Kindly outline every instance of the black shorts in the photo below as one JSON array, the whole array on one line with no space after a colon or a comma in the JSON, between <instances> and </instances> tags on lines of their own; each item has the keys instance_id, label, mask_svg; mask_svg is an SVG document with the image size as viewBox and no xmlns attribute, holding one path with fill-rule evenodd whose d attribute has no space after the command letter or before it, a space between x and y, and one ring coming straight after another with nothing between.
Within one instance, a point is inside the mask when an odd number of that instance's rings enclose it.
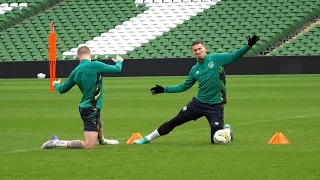
<instances>
[{"instance_id":1,"label":"black shorts","mask_svg":"<svg viewBox=\"0 0 320 180\"><path fill-rule=\"evenodd\" d=\"M98 132L99 130L99 125L101 120L100 117L100 109L98 108L88 107L90 108L85 108L79 107L79 109L80 115L84 125L84 131L94 131Z\"/></svg>"},{"instance_id":2,"label":"black shorts","mask_svg":"<svg viewBox=\"0 0 320 180\"><path fill-rule=\"evenodd\" d=\"M189 102L182 110L185 114L191 118L191 120L196 120L204 116L208 121L211 127L223 128L224 124L224 103L212 104L203 103L198 100L194 97L193 97L192 101Z\"/></svg>"}]
</instances>

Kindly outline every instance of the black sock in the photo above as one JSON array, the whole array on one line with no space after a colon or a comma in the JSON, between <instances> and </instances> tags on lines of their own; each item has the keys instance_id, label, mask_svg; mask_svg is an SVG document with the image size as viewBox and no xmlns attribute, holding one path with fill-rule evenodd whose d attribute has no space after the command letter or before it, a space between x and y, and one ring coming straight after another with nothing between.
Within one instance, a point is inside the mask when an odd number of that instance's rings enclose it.
<instances>
[{"instance_id":1,"label":"black sock","mask_svg":"<svg viewBox=\"0 0 320 180\"><path fill-rule=\"evenodd\" d=\"M211 128L211 143L214 143L213 137L214 137L215 132L221 129L223 129L223 128L218 126L214 126L212 127Z\"/></svg>"}]
</instances>

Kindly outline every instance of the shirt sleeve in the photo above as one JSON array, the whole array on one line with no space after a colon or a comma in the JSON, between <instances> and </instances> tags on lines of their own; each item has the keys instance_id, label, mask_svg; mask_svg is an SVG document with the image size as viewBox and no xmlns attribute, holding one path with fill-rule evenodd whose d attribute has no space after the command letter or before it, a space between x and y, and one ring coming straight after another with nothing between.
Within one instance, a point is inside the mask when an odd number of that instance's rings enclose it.
<instances>
[{"instance_id":1,"label":"shirt sleeve","mask_svg":"<svg viewBox=\"0 0 320 180\"><path fill-rule=\"evenodd\" d=\"M165 86L164 88L164 92L167 93L178 93L183 92L189 89L195 84L197 80L191 75L191 70L188 76L184 82L184 83L173 86Z\"/></svg>"},{"instance_id":2,"label":"shirt sleeve","mask_svg":"<svg viewBox=\"0 0 320 180\"><path fill-rule=\"evenodd\" d=\"M212 55L212 56L218 64L220 66L224 66L233 62L237 60L247 53L250 49L251 48L247 45L244 46L238 50L231 53L217 53Z\"/></svg>"},{"instance_id":3,"label":"shirt sleeve","mask_svg":"<svg viewBox=\"0 0 320 180\"><path fill-rule=\"evenodd\" d=\"M63 85L61 85L58 83L54 84L54 88L57 89L55 90L61 94L68 92L73 86L75 86L76 83L74 81L74 72L73 70Z\"/></svg>"},{"instance_id":4,"label":"shirt sleeve","mask_svg":"<svg viewBox=\"0 0 320 180\"><path fill-rule=\"evenodd\" d=\"M122 62L119 60L117 60L115 65L111 65L107 64L104 63L99 61L95 61L96 67L98 72L103 73L117 73L121 72L122 68Z\"/></svg>"}]
</instances>

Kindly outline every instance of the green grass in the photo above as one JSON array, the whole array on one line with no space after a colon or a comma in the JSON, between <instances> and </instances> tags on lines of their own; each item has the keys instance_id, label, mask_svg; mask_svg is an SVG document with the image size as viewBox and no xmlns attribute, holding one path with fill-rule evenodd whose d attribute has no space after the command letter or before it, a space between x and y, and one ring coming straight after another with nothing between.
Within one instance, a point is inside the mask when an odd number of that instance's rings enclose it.
<instances>
[{"instance_id":1,"label":"green grass","mask_svg":"<svg viewBox=\"0 0 320 180\"><path fill-rule=\"evenodd\" d=\"M207 121L203 118L176 128L171 134L157 139L146 145L130 145L126 144L127 139L135 132L140 132L143 136L151 132L161 124L175 115L197 93L197 85L185 93L152 96L148 90L155 84L170 85L183 82L184 77L124 78L104 78L104 106L102 112L102 116L106 138L114 138L119 140L121 144L117 146L100 146L95 150L75 150L65 149L41 150L39 146L53 135L58 135L60 139L83 139L83 127L78 112L78 105L80 98L80 92L76 86L69 93L62 95L55 92L50 92L48 80L29 79L25 80L17 79L0 80L0 143L0 179L146 179L240 179L253 180L288 179L292 180L309 179L320 179L320 139L319 135L320 75L280 75L278 76L227 76L228 103L226 107L225 118L227 123L231 124L236 138L230 145L211 145L209 138L209 127ZM291 145L269 145L268 142L275 132L282 132L290 141Z\"/></svg>"}]
</instances>

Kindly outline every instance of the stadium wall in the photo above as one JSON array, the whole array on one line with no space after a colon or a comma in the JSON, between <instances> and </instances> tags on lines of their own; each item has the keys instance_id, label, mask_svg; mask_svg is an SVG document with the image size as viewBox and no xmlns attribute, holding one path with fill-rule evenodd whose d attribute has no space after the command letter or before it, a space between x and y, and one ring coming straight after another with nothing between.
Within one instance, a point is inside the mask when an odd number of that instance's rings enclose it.
<instances>
[{"instance_id":1,"label":"stadium wall","mask_svg":"<svg viewBox=\"0 0 320 180\"><path fill-rule=\"evenodd\" d=\"M226 75L252 75L275 74L320 74L320 56L257 56L253 57L244 57L233 63L226 66ZM167 59L136 59L124 60L123 69L120 74L104 74L104 76L128 77L147 76L184 76L188 75L190 69L195 63L195 59L191 58L185 59L178 59L171 58ZM17 61L15 62L0 62L0 78L34 78L41 72L49 76L49 61ZM69 74L78 64L78 60L57 60L57 78L66 78ZM103 62L110 64L115 64L110 60L100 60Z\"/></svg>"}]
</instances>

